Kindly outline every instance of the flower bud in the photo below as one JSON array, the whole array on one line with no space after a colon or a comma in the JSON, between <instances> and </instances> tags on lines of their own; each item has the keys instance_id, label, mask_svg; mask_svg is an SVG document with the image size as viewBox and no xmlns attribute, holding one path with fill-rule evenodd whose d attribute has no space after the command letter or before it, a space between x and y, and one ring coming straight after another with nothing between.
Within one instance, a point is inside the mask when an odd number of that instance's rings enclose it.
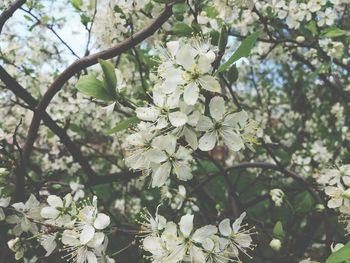
<instances>
[{"instance_id":1,"label":"flower bud","mask_svg":"<svg viewBox=\"0 0 350 263\"><path fill-rule=\"evenodd\" d=\"M274 239L276 238L272 239L270 243L269 244L271 248L275 251L279 251L282 245L281 241L278 239Z\"/></svg>"},{"instance_id":2,"label":"flower bud","mask_svg":"<svg viewBox=\"0 0 350 263\"><path fill-rule=\"evenodd\" d=\"M350 199L350 188L348 189L342 193L342 196L347 199Z\"/></svg>"},{"instance_id":3,"label":"flower bud","mask_svg":"<svg viewBox=\"0 0 350 263\"><path fill-rule=\"evenodd\" d=\"M315 207L316 211L321 212L323 212L325 210L325 206L322 204L317 204Z\"/></svg>"},{"instance_id":4,"label":"flower bud","mask_svg":"<svg viewBox=\"0 0 350 263\"><path fill-rule=\"evenodd\" d=\"M300 43L304 42L305 41L305 37L303 36L298 36L296 39L297 42Z\"/></svg>"}]
</instances>

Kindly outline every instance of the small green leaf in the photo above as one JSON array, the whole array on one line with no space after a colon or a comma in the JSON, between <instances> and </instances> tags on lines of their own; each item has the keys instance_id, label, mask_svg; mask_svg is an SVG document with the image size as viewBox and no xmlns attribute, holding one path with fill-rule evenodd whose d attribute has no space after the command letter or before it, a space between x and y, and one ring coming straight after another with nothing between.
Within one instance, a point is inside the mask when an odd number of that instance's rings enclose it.
<instances>
[{"instance_id":1,"label":"small green leaf","mask_svg":"<svg viewBox=\"0 0 350 263\"><path fill-rule=\"evenodd\" d=\"M261 34L261 31L258 31L249 36L245 39L243 40L241 44L231 57L229 58L227 62L221 65L218 70L217 73L224 71L227 69L234 63L238 60L243 57L248 57L255 43Z\"/></svg>"},{"instance_id":2,"label":"small green leaf","mask_svg":"<svg viewBox=\"0 0 350 263\"><path fill-rule=\"evenodd\" d=\"M104 80L105 86L106 88L113 97L114 98L118 97L117 96L116 90L117 80L115 72L115 69L112 63L109 62L101 59L98 60L98 61L101 66L102 69L104 74Z\"/></svg>"},{"instance_id":3,"label":"small green leaf","mask_svg":"<svg viewBox=\"0 0 350 263\"><path fill-rule=\"evenodd\" d=\"M219 16L219 13L215 7L213 6L206 5L204 9L204 12L205 10L207 16L210 18L215 18L213 19L217 18L218 14Z\"/></svg>"},{"instance_id":4,"label":"small green leaf","mask_svg":"<svg viewBox=\"0 0 350 263\"><path fill-rule=\"evenodd\" d=\"M71 0L71 4L74 5L72 6L78 10L81 10L81 7L83 3L83 0Z\"/></svg>"},{"instance_id":5,"label":"small green leaf","mask_svg":"<svg viewBox=\"0 0 350 263\"><path fill-rule=\"evenodd\" d=\"M341 263L345 261L350 259L350 240L345 246L333 253L327 258L326 263Z\"/></svg>"},{"instance_id":6,"label":"small green leaf","mask_svg":"<svg viewBox=\"0 0 350 263\"><path fill-rule=\"evenodd\" d=\"M82 77L81 77L78 82L77 81L76 87L80 92L88 96L98 99L106 101L110 101L114 99L113 98L108 92L105 88L103 82L99 80L93 75L86 75Z\"/></svg>"},{"instance_id":7,"label":"small green leaf","mask_svg":"<svg viewBox=\"0 0 350 263\"><path fill-rule=\"evenodd\" d=\"M179 36L190 36L193 32L194 31L192 27L191 27L187 24L183 22L179 22L175 23L172 29L172 33Z\"/></svg>"},{"instance_id":8,"label":"small green leaf","mask_svg":"<svg viewBox=\"0 0 350 263\"><path fill-rule=\"evenodd\" d=\"M273 229L273 237L279 239L279 240L283 240L285 236L285 235L281 221L278 221L275 225Z\"/></svg>"},{"instance_id":9,"label":"small green leaf","mask_svg":"<svg viewBox=\"0 0 350 263\"><path fill-rule=\"evenodd\" d=\"M317 29L316 22L313 20L311 20L306 26L306 27L312 34L313 35L317 35Z\"/></svg>"},{"instance_id":10,"label":"small green leaf","mask_svg":"<svg viewBox=\"0 0 350 263\"><path fill-rule=\"evenodd\" d=\"M187 3L178 3L172 6L172 12L175 14L182 14L186 13L189 9L189 5L188 7Z\"/></svg>"},{"instance_id":11,"label":"small green leaf","mask_svg":"<svg viewBox=\"0 0 350 263\"><path fill-rule=\"evenodd\" d=\"M86 15L84 13L80 15L80 19L81 23L85 26L87 26L87 25L90 21L90 17Z\"/></svg>"},{"instance_id":12,"label":"small green leaf","mask_svg":"<svg viewBox=\"0 0 350 263\"><path fill-rule=\"evenodd\" d=\"M326 39L326 37L331 38L339 37L345 35L346 33L345 31L336 27L331 27L326 29L321 32L321 37L325 37Z\"/></svg>"},{"instance_id":13,"label":"small green leaf","mask_svg":"<svg viewBox=\"0 0 350 263\"><path fill-rule=\"evenodd\" d=\"M80 134L84 133L83 132L83 131L80 126L77 125L73 123L72 123L69 125L69 129L74 132Z\"/></svg>"},{"instance_id":14,"label":"small green leaf","mask_svg":"<svg viewBox=\"0 0 350 263\"><path fill-rule=\"evenodd\" d=\"M227 75L227 77L230 83L233 83L237 81L239 74L238 70L236 66L237 65L232 65L232 67L228 70Z\"/></svg>"},{"instance_id":15,"label":"small green leaf","mask_svg":"<svg viewBox=\"0 0 350 263\"><path fill-rule=\"evenodd\" d=\"M124 120L118 123L115 127L108 131L108 134L112 134L123 130L131 126L129 125L135 124L141 121L135 116Z\"/></svg>"}]
</instances>

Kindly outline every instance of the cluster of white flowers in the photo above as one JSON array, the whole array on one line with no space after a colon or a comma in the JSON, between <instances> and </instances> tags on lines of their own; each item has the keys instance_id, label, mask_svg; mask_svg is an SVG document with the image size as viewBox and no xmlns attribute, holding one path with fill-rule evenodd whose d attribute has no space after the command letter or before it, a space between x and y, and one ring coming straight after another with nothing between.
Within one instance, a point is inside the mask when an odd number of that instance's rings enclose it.
<instances>
[{"instance_id":1,"label":"cluster of white flowers","mask_svg":"<svg viewBox=\"0 0 350 263\"><path fill-rule=\"evenodd\" d=\"M110 224L110 218L106 214L98 212L97 203L97 199L94 195L92 202L88 199L78 204L75 203L71 194L67 194L63 199L55 195L49 195L47 199L47 204L40 203L32 194L26 203L16 203L12 205L16 213L6 216L7 223L15 225L11 232L17 237L8 242L10 249L16 252L16 259L22 258L25 252L25 243L28 238L20 235L24 232L31 232L47 252L45 256L50 256L55 250L60 249L64 254L63 258L70 262L81 263L96 263L98 259L102 262L111 263L115 261L106 255L106 248L108 241L107 237L104 231ZM8 205L8 200L1 198L1 203L4 207Z\"/></svg>"},{"instance_id":2,"label":"cluster of white flowers","mask_svg":"<svg viewBox=\"0 0 350 263\"><path fill-rule=\"evenodd\" d=\"M350 170L350 165L346 164L339 167L334 168L326 169L322 171L318 178L318 183L324 187L325 194L328 196L329 200L327 204L328 208L336 209L340 211L342 220L346 225L346 231L350 233Z\"/></svg>"},{"instance_id":3,"label":"cluster of white flowers","mask_svg":"<svg viewBox=\"0 0 350 263\"><path fill-rule=\"evenodd\" d=\"M208 225L195 229L193 224L194 216L190 214L183 215L178 224L167 220L157 212L154 218L148 212L144 217L145 221L143 222L141 233L145 233L142 245L143 249L151 254L149 257L153 263L174 263L178 262L215 263L224 263L232 261L236 261L240 262L241 253L248 256L248 251L254 248L251 237L253 228L246 229L247 224L241 225L246 214L244 213L231 224L229 219L225 219L221 221L218 227L212 225Z\"/></svg>"},{"instance_id":4,"label":"cluster of white flowers","mask_svg":"<svg viewBox=\"0 0 350 263\"><path fill-rule=\"evenodd\" d=\"M152 187L159 187L165 184L170 174L175 174L179 180L186 181L192 179L191 164L193 159L192 152L198 148L202 151L211 151L220 140L231 150L236 152L251 144L258 143L255 136L258 130L258 123L248 118L248 114L244 111L232 113L225 105L225 100L220 96L221 88L218 79L213 74L212 64L216 56L208 41L200 41L196 38L184 43L180 41L171 41L167 43L167 47L161 50L160 62L157 82L152 91L152 105L136 108L136 115L142 121L133 133L126 138L129 147L127 163L131 168L141 170L147 175L152 174ZM208 92L215 95L208 102L203 94ZM209 113L203 114L206 102L208 103Z\"/></svg>"}]
</instances>

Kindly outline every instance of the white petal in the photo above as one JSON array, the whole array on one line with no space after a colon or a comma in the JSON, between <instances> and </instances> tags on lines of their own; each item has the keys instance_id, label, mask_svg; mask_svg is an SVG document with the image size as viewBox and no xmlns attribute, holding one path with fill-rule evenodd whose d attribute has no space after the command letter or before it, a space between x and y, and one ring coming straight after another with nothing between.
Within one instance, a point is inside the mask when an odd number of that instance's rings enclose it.
<instances>
[{"instance_id":1,"label":"white petal","mask_svg":"<svg viewBox=\"0 0 350 263\"><path fill-rule=\"evenodd\" d=\"M196 128L199 131L205 131L205 132L212 128L214 125L212 121L209 117L203 115L202 117L201 115L197 123Z\"/></svg>"},{"instance_id":2,"label":"white petal","mask_svg":"<svg viewBox=\"0 0 350 263\"><path fill-rule=\"evenodd\" d=\"M191 262L196 263L201 263L206 262L205 255L203 251L199 248L196 246L192 244L190 247L189 251Z\"/></svg>"},{"instance_id":3,"label":"white petal","mask_svg":"<svg viewBox=\"0 0 350 263\"><path fill-rule=\"evenodd\" d=\"M158 256L162 255L163 250L162 245L162 241L159 237L149 236L143 240L143 244L144 250L145 250L152 253L154 255L158 255Z\"/></svg>"},{"instance_id":4,"label":"white petal","mask_svg":"<svg viewBox=\"0 0 350 263\"><path fill-rule=\"evenodd\" d=\"M233 151L238 151L243 148L244 148L244 143L240 135L237 134L237 133L230 129L221 129L220 131L220 135L221 135L224 141L225 145L227 145L228 148Z\"/></svg>"},{"instance_id":5,"label":"white petal","mask_svg":"<svg viewBox=\"0 0 350 263\"><path fill-rule=\"evenodd\" d=\"M329 200L327 204L328 207L331 208L337 208L341 206L342 204L343 199L341 198L333 198Z\"/></svg>"},{"instance_id":6,"label":"white petal","mask_svg":"<svg viewBox=\"0 0 350 263\"><path fill-rule=\"evenodd\" d=\"M213 240L209 239L211 238L206 238L202 243L203 248L207 250L207 251L211 251L213 250L215 245Z\"/></svg>"},{"instance_id":7,"label":"white petal","mask_svg":"<svg viewBox=\"0 0 350 263\"><path fill-rule=\"evenodd\" d=\"M211 64L212 63L208 57L202 55L202 57L201 55L198 61L198 67L201 73L206 73L210 71L212 67Z\"/></svg>"},{"instance_id":8,"label":"white petal","mask_svg":"<svg viewBox=\"0 0 350 263\"><path fill-rule=\"evenodd\" d=\"M12 207L16 208L14 209L18 211L22 211L26 210L26 205L25 207L24 203L20 202L21 203L16 203L12 204Z\"/></svg>"},{"instance_id":9,"label":"white petal","mask_svg":"<svg viewBox=\"0 0 350 263\"><path fill-rule=\"evenodd\" d=\"M46 251L45 257L47 257L52 254L52 253L55 249L57 245L56 240L56 238L57 234L53 235L44 235L42 239L41 238L40 243Z\"/></svg>"},{"instance_id":10,"label":"white petal","mask_svg":"<svg viewBox=\"0 0 350 263\"><path fill-rule=\"evenodd\" d=\"M181 47L180 48L176 55L176 62L185 68L186 70L191 71L193 66L194 64L195 66L195 56L197 55L197 51L187 44L186 44Z\"/></svg>"},{"instance_id":11,"label":"white petal","mask_svg":"<svg viewBox=\"0 0 350 263\"><path fill-rule=\"evenodd\" d=\"M10 205L11 197L6 197L8 198L0 198L0 207L5 207L3 208L8 207L9 203Z\"/></svg>"},{"instance_id":12,"label":"white petal","mask_svg":"<svg viewBox=\"0 0 350 263\"><path fill-rule=\"evenodd\" d=\"M154 148L149 150L145 153L145 157L150 161L155 163L159 163L164 162L167 158L167 157L164 151L161 150L156 148Z\"/></svg>"},{"instance_id":13,"label":"white petal","mask_svg":"<svg viewBox=\"0 0 350 263\"><path fill-rule=\"evenodd\" d=\"M239 230L241 226L243 220L246 215L246 212L243 212L240 216L240 217L236 219L232 225L232 229L234 233L237 233Z\"/></svg>"},{"instance_id":14,"label":"white petal","mask_svg":"<svg viewBox=\"0 0 350 263\"><path fill-rule=\"evenodd\" d=\"M223 124L229 126L235 127L238 123L241 127L244 127L248 119L248 114L244 111L242 109L242 111L228 115L229 116L226 116Z\"/></svg>"},{"instance_id":15,"label":"white petal","mask_svg":"<svg viewBox=\"0 0 350 263\"><path fill-rule=\"evenodd\" d=\"M231 234L232 230L230 224L230 220L226 218L227 219L222 220L219 225L219 230L222 235L227 237L228 236Z\"/></svg>"},{"instance_id":16,"label":"white petal","mask_svg":"<svg viewBox=\"0 0 350 263\"><path fill-rule=\"evenodd\" d=\"M193 82L189 84L185 87L184 94L184 100L187 105L193 105L197 102L199 95L199 90L198 86L194 83Z\"/></svg>"},{"instance_id":17,"label":"white petal","mask_svg":"<svg viewBox=\"0 0 350 263\"><path fill-rule=\"evenodd\" d=\"M235 242L237 242L240 246L244 248L249 247L250 247L251 243L252 243L252 239L250 235L246 234L240 234L235 237Z\"/></svg>"},{"instance_id":18,"label":"white petal","mask_svg":"<svg viewBox=\"0 0 350 263\"><path fill-rule=\"evenodd\" d=\"M158 108L152 107L139 107L135 110L138 118L145 121L156 121L159 115L160 115L160 111Z\"/></svg>"},{"instance_id":19,"label":"white petal","mask_svg":"<svg viewBox=\"0 0 350 263\"><path fill-rule=\"evenodd\" d=\"M209 75L207 75L200 77L198 80L201 85L203 89L213 92L221 93L221 88L219 82L213 77Z\"/></svg>"},{"instance_id":20,"label":"white petal","mask_svg":"<svg viewBox=\"0 0 350 263\"><path fill-rule=\"evenodd\" d=\"M209 133L205 133L199 140L199 143L198 148L203 151L209 151L213 149L215 147L217 138L216 137L216 132L207 132Z\"/></svg>"},{"instance_id":21,"label":"white petal","mask_svg":"<svg viewBox=\"0 0 350 263\"><path fill-rule=\"evenodd\" d=\"M45 218L56 219L59 215L60 213L56 208L52 207L45 207L41 209L41 213L40 213L43 218Z\"/></svg>"},{"instance_id":22,"label":"white petal","mask_svg":"<svg viewBox=\"0 0 350 263\"><path fill-rule=\"evenodd\" d=\"M73 230L64 230L61 241L64 245L75 246L81 245L80 244L79 237L79 233Z\"/></svg>"},{"instance_id":23,"label":"white petal","mask_svg":"<svg viewBox=\"0 0 350 263\"><path fill-rule=\"evenodd\" d=\"M92 248L97 248L102 245L103 242L105 238L105 234L101 232L96 232L98 233L95 233L93 238L87 243L87 247L88 246Z\"/></svg>"},{"instance_id":24,"label":"white petal","mask_svg":"<svg viewBox=\"0 0 350 263\"><path fill-rule=\"evenodd\" d=\"M93 252L89 251L87 251L86 254L87 263L98 263L97 257L96 256Z\"/></svg>"},{"instance_id":25,"label":"white petal","mask_svg":"<svg viewBox=\"0 0 350 263\"><path fill-rule=\"evenodd\" d=\"M179 41L170 41L166 43L166 46L168 50L173 57L175 57L175 56L179 49L180 44Z\"/></svg>"},{"instance_id":26,"label":"white petal","mask_svg":"<svg viewBox=\"0 0 350 263\"><path fill-rule=\"evenodd\" d=\"M179 165L178 164L175 168L174 166L174 172L180 180L184 181L191 180L193 177L192 173L192 169L187 165L183 164Z\"/></svg>"},{"instance_id":27,"label":"white petal","mask_svg":"<svg viewBox=\"0 0 350 263\"><path fill-rule=\"evenodd\" d=\"M198 148L198 141L196 133L191 129L187 127L184 127L183 133L184 133L185 138L187 142L191 147L194 151L195 150Z\"/></svg>"},{"instance_id":28,"label":"white petal","mask_svg":"<svg viewBox=\"0 0 350 263\"><path fill-rule=\"evenodd\" d=\"M195 241L200 243L202 242L209 237L217 233L217 227L213 225L208 225L203 227L202 227L196 230L192 238Z\"/></svg>"},{"instance_id":29,"label":"white petal","mask_svg":"<svg viewBox=\"0 0 350 263\"><path fill-rule=\"evenodd\" d=\"M194 216L189 214L182 216L180 220L179 225L180 230L184 236L184 237L188 237L191 233L193 229L193 220Z\"/></svg>"},{"instance_id":30,"label":"white petal","mask_svg":"<svg viewBox=\"0 0 350 263\"><path fill-rule=\"evenodd\" d=\"M173 112L169 114L169 120L171 124L175 127L179 127L185 125L188 119L186 114L178 111L179 112Z\"/></svg>"},{"instance_id":31,"label":"white petal","mask_svg":"<svg viewBox=\"0 0 350 263\"><path fill-rule=\"evenodd\" d=\"M94 236L95 232L95 228L93 226L86 224L88 225L85 225L80 235L80 240L82 244L85 244L89 242Z\"/></svg>"},{"instance_id":32,"label":"white petal","mask_svg":"<svg viewBox=\"0 0 350 263\"><path fill-rule=\"evenodd\" d=\"M105 229L110 223L110 217L107 215L103 213L99 213L96 218L95 222L94 223L94 227L99 230Z\"/></svg>"},{"instance_id":33,"label":"white petal","mask_svg":"<svg viewBox=\"0 0 350 263\"><path fill-rule=\"evenodd\" d=\"M152 187L159 187L163 185L164 185L170 174L171 167L169 163L167 162L157 168L152 174Z\"/></svg>"},{"instance_id":34,"label":"white petal","mask_svg":"<svg viewBox=\"0 0 350 263\"><path fill-rule=\"evenodd\" d=\"M49 195L47 199L47 203L52 207L63 207L63 200L59 197L55 195Z\"/></svg>"},{"instance_id":35,"label":"white petal","mask_svg":"<svg viewBox=\"0 0 350 263\"><path fill-rule=\"evenodd\" d=\"M215 120L219 121L223 116L225 112L225 102L223 98L218 96L217 96L213 98L212 98L209 104L210 114Z\"/></svg>"}]
</instances>

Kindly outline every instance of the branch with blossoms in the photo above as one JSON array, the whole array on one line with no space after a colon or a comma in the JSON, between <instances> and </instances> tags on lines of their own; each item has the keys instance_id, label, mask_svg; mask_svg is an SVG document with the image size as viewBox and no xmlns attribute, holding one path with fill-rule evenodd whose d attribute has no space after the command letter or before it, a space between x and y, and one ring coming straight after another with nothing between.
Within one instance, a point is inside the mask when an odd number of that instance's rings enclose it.
<instances>
[{"instance_id":1,"label":"branch with blossoms","mask_svg":"<svg viewBox=\"0 0 350 263\"><path fill-rule=\"evenodd\" d=\"M83 1L71 0L69 4L58 1L10 1L0 4L1 53L0 81L0 261L101 263L132 262L174 263L187 262L209 263L244 262L316 262L339 263L350 259L347 233L349 229L349 128L349 64L348 35L349 3L345 0L287 0L173 1L169 0L101 1ZM85 37L83 51L74 43Z\"/></svg>"}]
</instances>

